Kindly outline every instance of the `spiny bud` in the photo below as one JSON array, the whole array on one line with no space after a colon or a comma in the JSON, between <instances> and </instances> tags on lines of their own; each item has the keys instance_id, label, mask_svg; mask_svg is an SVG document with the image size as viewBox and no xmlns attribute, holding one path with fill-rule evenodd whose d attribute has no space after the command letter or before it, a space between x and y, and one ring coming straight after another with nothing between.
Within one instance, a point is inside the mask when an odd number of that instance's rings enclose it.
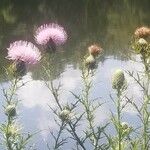
<instances>
[{"instance_id":1,"label":"spiny bud","mask_svg":"<svg viewBox=\"0 0 150 150\"><path fill-rule=\"evenodd\" d=\"M146 40L142 38L141 38L136 42L140 45L143 46L148 44Z\"/></svg>"},{"instance_id":2,"label":"spiny bud","mask_svg":"<svg viewBox=\"0 0 150 150\"><path fill-rule=\"evenodd\" d=\"M135 42L132 47L137 54L143 53L144 54L148 52L148 46L149 48L148 43L145 39L141 38L136 41Z\"/></svg>"},{"instance_id":3,"label":"spiny bud","mask_svg":"<svg viewBox=\"0 0 150 150\"><path fill-rule=\"evenodd\" d=\"M5 114L10 117L12 117L16 116L16 106L13 104L9 105L5 108Z\"/></svg>"},{"instance_id":4,"label":"spiny bud","mask_svg":"<svg viewBox=\"0 0 150 150\"><path fill-rule=\"evenodd\" d=\"M85 62L87 65L92 64L94 64L96 61L93 55L91 55L87 57L85 61Z\"/></svg>"},{"instance_id":5,"label":"spiny bud","mask_svg":"<svg viewBox=\"0 0 150 150\"><path fill-rule=\"evenodd\" d=\"M60 112L59 116L62 121L68 121L70 119L70 115L71 111L70 110L65 108L65 109Z\"/></svg>"},{"instance_id":6,"label":"spiny bud","mask_svg":"<svg viewBox=\"0 0 150 150\"><path fill-rule=\"evenodd\" d=\"M7 136L15 136L19 134L19 131L22 129L16 124L11 124L8 126L7 133L6 132Z\"/></svg>"},{"instance_id":7,"label":"spiny bud","mask_svg":"<svg viewBox=\"0 0 150 150\"><path fill-rule=\"evenodd\" d=\"M129 127L128 123L124 122L122 122L121 125L122 129L125 130L129 128Z\"/></svg>"},{"instance_id":8,"label":"spiny bud","mask_svg":"<svg viewBox=\"0 0 150 150\"><path fill-rule=\"evenodd\" d=\"M112 86L114 89L118 89L122 88L125 82L125 78L124 73L122 70L118 69L117 69L114 73L112 77Z\"/></svg>"}]
</instances>

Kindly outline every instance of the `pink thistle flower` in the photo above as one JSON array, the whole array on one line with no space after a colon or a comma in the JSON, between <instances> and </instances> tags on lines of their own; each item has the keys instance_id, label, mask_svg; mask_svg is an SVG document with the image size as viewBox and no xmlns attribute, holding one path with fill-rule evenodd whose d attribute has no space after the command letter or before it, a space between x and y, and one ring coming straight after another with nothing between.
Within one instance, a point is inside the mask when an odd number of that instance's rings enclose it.
<instances>
[{"instance_id":1,"label":"pink thistle flower","mask_svg":"<svg viewBox=\"0 0 150 150\"><path fill-rule=\"evenodd\" d=\"M140 27L136 29L134 35L136 36L134 37L141 38L145 38L149 36L150 36L150 28L143 26L144 27Z\"/></svg>"},{"instance_id":2,"label":"pink thistle flower","mask_svg":"<svg viewBox=\"0 0 150 150\"><path fill-rule=\"evenodd\" d=\"M35 64L40 61L41 57L41 54L38 48L30 42L24 41L17 41L13 43L11 43L9 48L7 48L8 50L8 56L6 58L10 60L13 60L17 62L23 62L27 64Z\"/></svg>"},{"instance_id":3,"label":"pink thistle flower","mask_svg":"<svg viewBox=\"0 0 150 150\"><path fill-rule=\"evenodd\" d=\"M65 43L67 39L67 34L63 27L62 27L57 24L52 23L50 24L45 24L41 26L36 30L35 37L36 42L41 45L54 44L57 46L61 45Z\"/></svg>"},{"instance_id":4,"label":"pink thistle flower","mask_svg":"<svg viewBox=\"0 0 150 150\"><path fill-rule=\"evenodd\" d=\"M94 56L96 56L102 52L102 48L99 46L95 44L94 44L88 47L88 49L89 53Z\"/></svg>"}]
</instances>

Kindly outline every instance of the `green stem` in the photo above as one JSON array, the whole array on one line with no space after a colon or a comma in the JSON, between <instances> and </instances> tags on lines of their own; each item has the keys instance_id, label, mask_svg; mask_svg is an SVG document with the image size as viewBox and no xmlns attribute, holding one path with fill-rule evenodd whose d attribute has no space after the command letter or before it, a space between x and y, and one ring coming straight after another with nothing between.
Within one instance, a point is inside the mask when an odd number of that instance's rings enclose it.
<instances>
[{"instance_id":1,"label":"green stem","mask_svg":"<svg viewBox=\"0 0 150 150\"><path fill-rule=\"evenodd\" d=\"M117 113L118 127L118 140L119 150L123 149L121 147L121 140L122 142L121 133L121 99L120 98L121 94L120 90L116 91L118 92L117 95Z\"/></svg>"},{"instance_id":2,"label":"green stem","mask_svg":"<svg viewBox=\"0 0 150 150\"><path fill-rule=\"evenodd\" d=\"M76 132L74 127L73 127L71 122L69 122L69 125L73 133L75 138L79 144L82 148L84 150L86 150L86 148L85 148L83 143L78 136Z\"/></svg>"},{"instance_id":3,"label":"green stem","mask_svg":"<svg viewBox=\"0 0 150 150\"><path fill-rule=\"evenodd\" d=\"M144 93L144 97L143 112L143 124L144 122L143 127L144 132L143 130L144 142L144 149L147 150L148 150L149 136L148 130L149 128L149 118L150 118L148 113L149 97L149 81L150 83L149 71L147 63L145 57L143 57L143 61L145 68L145 73L147 81L146 82Z\"/></svg>"},{"instance_id":4,"label":"green stem","mask_svg":"<svg viewBox=\"0 0 150 150\"><path fill-rule=\"evenodd\" d=\"M85 148L83 143L80 139L76 132L74 127L73 126L71 121L69 121L69 124L68 122L70 129L71 127L71 131L73 132L74 137L79 144L82 148L84 150L86 150L86 148ZM59 102L57 90L56 91L53 85L53 82L50 83L51 89L51 91L58 106L61 111L63 109Z\"/></svg>"},{"instance_id":5,"label":"green stem","mask_svg":"<svg viewBox=\"0 0 150 150\"><path fill-rule=\"evenodd\" d=\"M12 150L12 146L9 139L10 139L9 130L9 129L11 122L11 118L8 116L7 124L6 133L5 132L6 136L6 145L8 149L8 150Z\"/></svg>"}]
</instances>

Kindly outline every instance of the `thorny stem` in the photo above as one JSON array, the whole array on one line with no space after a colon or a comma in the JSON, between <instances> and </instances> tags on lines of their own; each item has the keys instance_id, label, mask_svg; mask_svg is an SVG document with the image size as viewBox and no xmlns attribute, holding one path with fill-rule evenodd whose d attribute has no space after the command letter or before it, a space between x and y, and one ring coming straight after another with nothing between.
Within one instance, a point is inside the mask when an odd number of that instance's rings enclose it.
<instances>
[{"instance_id":1,"label":"thorny stem","mask_svg":"<svg viewBox=\"0 0 150 150\"><path fill-rule=\"evenodd\" d=\"M86 149L83 143L78 136L76 132L74 127L73 126L71 122L69 122L69 126L71 129L76 139L79 144L83 149L83 150L87 150Z\"/></svg>"},{"instance_id":2,"label":"thorny stem","mask_svg":"<svg viewBox=\"0 0 150 150\"><path fill-rule=\"evenodd\" d=\"M143 90L143 95L144 93L143 100L143 105L141 109L141 111L140 111L137 109L140 115L143 125L143 148L144 150L148 150L149 148L149 132L148 134L149 126L149 121L150 117L149 110L149 106L148 108L150 101L149 91L150 79L150 74L149 69L146 58L144 53L140 54L143 56L141 57L144 67L144 71L146 82L146 84L143 84L139 81L141 80L136 79L130 72L129 74L137 83Z\"/></svg>"},{"instance_id":3,"label":"thorny stem","mask_svg":"<svg viewBox=\"0 0 150 150\"><path fill-rule=\"evenodd\" d=\"M71 131L72 131L75 138L79 144L83 149L83 150L87 150L86 149L83 143L79 137L78 136L76 132L74 127L73 126L71 121L70 120L68 124L71 129ZM63 109L60 104L59 102L58 95L57 91L58 92L54 87L53 84L52 80L50 86L51 84L51 91L58 106L61 111Z\"/></svg>"},{"instance_id":4,"label":"thorny stem","mask_svg":"<svg viewBox=\"0 0 150 150\"><path fill-rule=\"evenodd\" d=\"M6 140L6 145L8 149L8 150L12 150L12 143L10 143L10 137L9 132L9 128L12 122L12 119L9 115L7 118L6 133L5 132ZM17 86L17 80L15 77L15 79L12 86L10 90L11 90L10 93L11 91L9 99L8 99L7 95L8 96L7 94L3 96L6 96L7 102L9 104L11 104L13 96L14 96Z\"/></svg>"},{"instance_id":5,"label":"thorny stem","mask_svg":"<svg viewBox=\"0 0 150 150\"><path fill-rule=\"evenodd\" d=\"M98 140L99 140L96 135L94 129L92 121L93 123L93 117L92 110L90 109L89 94L91 86L91 82L89 80L89 76L90 74L85 75L85 73L83 70L83 76L82 76L85 88L84 90L83 101L82 103L85 109L88 122L89 126L90 130L91 129L93 137L94 137L94 143L93 141L94 149L95 150L96 150L98 145Z\"/></svg>"},{"instance_id":6,"label":"thorny stem","mask_svg":"<svg viewBox=\"0 0 150 150\"><path fill-rule=\"evenodd\" d=\"M60 104L59 101L58 96L58 92L54 87L52 80L50 83L51 85L51 91L57 104L61 111L63 109Z\"/></svg>"},{"instance_id":7,"label":"thorny stem","mask_svg":"<svg viewBox=\"0 0 150 150\"><path fill-rule=\"evenodd\" d=\"M59 147L59 139L64 128L64 122L62 122L62 123L59 130L55 143L54 149L57 150Z\"/></svg>"},{"instance_id":8,"label":"thorny stem","mask_svg":"<svg viewBox=\"0 0 150 150\"><path fill-rule=\"evenodd\" d=\"M3 133L4 137L5 145L7 150L21 150L25 148L25 144L26 145L28 140L29 140L31 136L28 136L25 140L23 136L20 136L18 139L17 135L12 135L11 131L10 130L10 126L15 123L15 119L17 119L13 116L14 117L7 115L7 120L5 124L4 125ZM3 89L4 96L6 100L6 104L5 104L6 106L9 105L16 103L17 106L17 99L15 102L14 98L16 93L16 91L18 88L23 86L25 84L22 84L22 85L18 87L17 84L19 80L17 79L19 78L14 78L13 82L12 80L10 86L8 90L8 91Z\"/></svg>"},{"instance_id":9,"label":"thorny stem","mask_svg":"<svg viewBox=\"0 0 150 150\"><path fill-rule=\"evenodd\" d=\"M145 56L141 57L143 58L143 62L145 67L145 73L147 81L146 82L144 93L144 97L143 112L143 124L144 122L143 127L144 133L143 131L144 141L144 149L147 150L149 149L148 142L149 144L149 135L148 131L149 127L149 122L150 116L148 112L148 108L149 110L148 106L150 101L149 92L149 83L150 85L149 81L150 83L149 69L146 61Z\"/></svg>"},{"instance_id":10,"label":"thorny stem","mask_svg":"<svg viewBox=\"0 0 150 150\"><path fill-rule=\"evenodd\" d=\"M12 150L12 148L11 144L9 140L9 136L8 131L9 133L9 127L11 123L11 118L8 116L7 124L6 129L6 134L5 132L6 136L6 143L8 150Z\"/></svg>"}]
</instances>

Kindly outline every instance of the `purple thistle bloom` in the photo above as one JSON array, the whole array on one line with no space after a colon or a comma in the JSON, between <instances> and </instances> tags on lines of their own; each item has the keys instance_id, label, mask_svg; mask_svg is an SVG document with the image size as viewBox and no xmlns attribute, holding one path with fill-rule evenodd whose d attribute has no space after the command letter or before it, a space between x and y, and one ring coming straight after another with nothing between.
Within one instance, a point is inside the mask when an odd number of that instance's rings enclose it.
<instances>
[{"instance_id":1,"label":"purple thistle bloom","mask_svg":"<svg viewBox=\"0 0 150 150\"><path fill-rule=\"evenodd\" d=\"M24 41L17 41L13 43L11 43L9 48L7 48L8 50L8 56L6 58L10 60L13 60L17 62L23 62L27 64L35 64L40 61L41 57L41 54L38 48L30 42Z\"/></svg>"},{"instance_id":2,"label":"purple thistle bloom","mask_svg":"<svg viewBox=\"0 0 150 150\"><path fill-rule=\"evenodd\" d=\"M45 24L41 26L36 30L35 37L36 42L41 45L50 45L52 47L58 46L64 44L66 42L67 38L67 34L63 27L62 27L57 24L52 23L50 24Z\"/></svg>"}]
</instances>

